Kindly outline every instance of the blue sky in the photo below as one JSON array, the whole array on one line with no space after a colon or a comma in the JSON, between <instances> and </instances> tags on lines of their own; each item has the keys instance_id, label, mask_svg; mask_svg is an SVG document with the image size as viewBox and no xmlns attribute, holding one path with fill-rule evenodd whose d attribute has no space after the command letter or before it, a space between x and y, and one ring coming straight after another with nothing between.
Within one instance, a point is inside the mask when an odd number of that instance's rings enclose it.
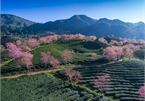
<instances>
[{"instance_id":1,"label":"blue sky","mask_svg":"<svg viewBox=\"0 0 145 101\"><path fill-rule=\"evenodd\" d=\"M37 22L41 22L43 23L49 21L54 21L60 19L64 19L69 18L74 15L77 14L84 14L92 18L97 19L102 18L115 19L119 19L126 22L137 22L141 21L145 22L145 0L1 0L1 13L4 14L13 14L21 17L27 19Z\"/></svg>"}]
</instances>

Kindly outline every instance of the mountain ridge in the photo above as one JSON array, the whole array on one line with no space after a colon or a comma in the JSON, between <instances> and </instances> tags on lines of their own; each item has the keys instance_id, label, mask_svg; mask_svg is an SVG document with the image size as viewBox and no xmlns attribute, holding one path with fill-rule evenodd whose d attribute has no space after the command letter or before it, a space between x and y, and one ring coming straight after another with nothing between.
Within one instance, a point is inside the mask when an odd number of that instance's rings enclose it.
<instances>
[{"instance_id":1,"label":"mountain ridge","mask_svg":"<svg viewBox=\"0 0 145 101\"><path fill-rule=\"evenodd\" d=\"M5 26L5 25L9 26L20 27L26 27L35 23L34 21L31 21L21 17L11 14L1 14L1 26Z\"/></svg>"},{"instance_id":2,"label":"mountain ridge","mask_svg":"<svg viewBox=\"0 0 145 101\"><path fill-rule=\"evenodd\" d=\"M105 18L101 18L97 20L92 18L85 15L74 15L70 17L70 18L58 20L45 22L46 23L35 23L25 27L21 29L20 33L26 34L42 35L53 33L58 34L72 34L81 33L87 35L95 35L98 37L106 36L106 35L118 37L136 38L138 39L140 38L142 39L145 34L145 24L142 22L141 21L136 23L125 22L118 19L114 19L112 20ZM13 33L20 29L15 30L11 31Z\"/></svg>"}]
</instances>

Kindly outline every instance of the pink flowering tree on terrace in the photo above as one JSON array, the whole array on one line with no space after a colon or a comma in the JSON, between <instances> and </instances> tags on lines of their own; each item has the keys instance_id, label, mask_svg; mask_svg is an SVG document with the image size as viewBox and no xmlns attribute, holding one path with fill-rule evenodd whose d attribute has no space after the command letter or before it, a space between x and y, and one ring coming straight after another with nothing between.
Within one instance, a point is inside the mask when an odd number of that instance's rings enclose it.
<instances>
[{"instance_id":1,"label":"pink flowering tree on terrace","mask_svg":"<svg viewBox=\"0 0 145 101\"><path fill-rule=\"evenodd\" d=\"M19 47L22 45L21 41L19 40L16 41L16 46Z\"/></svg>"},{"instance_id":2,"label":"pink flowering tree on terrace","mask_svg":"<svg viewBox=\"0 0 145 101\"><path fill-rule=\"evenodd\" d=\"M10 42L8 43L6 43L6 45L8 52L9 57L18 58L21 53L22 53L22 49L17 47L16 45Z\"/></svg>"},{"instance_id":3,"label":"pink flowering tree on terrace","mask_svg":"<svg viewBox=\"0 0 145 101\"><path fill-rule=\"evenodd\" d=\"M47 42L45 43L49 43L54 42L58 40L57 36L54 36L50 35L52 36L47 36L45 41Z\"/></svg>"},{"instance_id":4,"label":"pink flowering tree on terrace","mask_svg":"<svg viewBox=\"0 0 145 101\"><path fill-rule=\"evenodd\" d=\"M117 57L119 60L119 57L120 59L123 54L123 49L120 47L114 46L110 46L112 47L108 47L104 50L103 55L104 57L105 55L105 57L108 61L112 61L117 60Z\"/></svg>"},{"instance_id":5,"label":"pink flowering tree on terrace","mask_svg":"<svg viewBox=\"0 0 145 101\"><path fill-rule=\"evenodd\" d=\"M88 37L91 38L89 39L94 41L98 38L97 37L92 35Z\"/></svg>"},{"instance_id":6,"label":"pink flowering tree on terrace","mask_svg":"<svg viewBox=\"0 0 145 101\"><path fill-rule=\"evenodd\" d=\"M63 54L61 56L64 62L67 63L67 62L71 62L73 58L72 53L68 50L64 50Z\"/></svg>"},{"instance_id":7,"label":"pink flowering tree on terrace","mask_svg":"<svg viewBox=\"0 0 145 101\"><path fill-rule=\"evenodd\" d=\"M104 43L108 43L107 40L102 37L103 38L99 38L98 41Z\"/></svg>"},{"instance_id":8,"label":"pink flowering tree on terrace","mask_svg":"<svg viewBox=\"0 0 145 101\"><path fill-rule=\"evenodd\" d=\"M123 43L126 43L127 41L127 39L125 38L123 38Z\"/></svg>"},{"instance_id":9,"label":"pink flowering tree on terrace","mask_svg":"<svg viewBox=\"0 0 145 101\"><path fill-rule=\"evenodd\" d=\"M60 63L58 59L52 58L50 61L50 66L51 64L53 68L56 68L60 66Z\"/></svg>"},{"instance_id":10,"label":"pink flowering tree on terrace","mask_svg":"<svg viewBox=\"0 0 145 101\"><path fill-rule=\"evenodd\" d=\"M48 63L54 67L55 68L57 68L60 64L59 60L54 58L51 54L50 52L46 52L45 54L45 52L41 52L41 57L42 55L41 61L45 64L45 68L46 67Z\"/></svg>"},{"instance_id":11,"label":"pink flowering tree on terrace","mask_svg":"<svg viewBox=\"0 0 145 101\"><path fill-rule=\"evenodd\" d=\"M49 62L50 61L52 57L50 52L46 52L45 54L45 52L41 52L41 57L42 55L41 61L45 64L45 68Z\"/></svg>"},{"instance_id":12,"label":"pink flowering tree on terrace","mask_svg":"<svg viewBox=\"0 0 145 101\"><path fill-rule=\"evenodd\" d=\"M81 73L78 71L72 69L74 68L70 67L65 70L65 75L69 81L75 83L76 84L80 82L80 80L82 77Z\"/></svg>"},{"instance_id":13,"label":"pink flowering tree on terrace","mask_svg":"<svg viewBox=\"0 0 145 101\"><path fill-rule=\"evenodd\" d=\"M133 44L134 43L137 43L137 40L136 39L132 39Z\"/></svg>"},{"instance_id":14,"label":"pink flowering tree on terrace","mask_svg":"<svg viewBox=\"0 0 145 101\"><path fill-rule=\"evenodd\" d=\"M40 45L39 41L36 39L30 39L26 41L26 45L31 48L35 47Z\"/></svg>"},{"instance_id":15,"label":"pink flowering tree on terrace","mask_svg":"<svg viewBox=\"0 0 145 101\"><path fill-rule=\"evenodd\" d=\"M71 40L75 38L75 35L69 34L71 35L64 34L60 37L64 40Z\"/></svg>"},{"instance_id":16,"label":"pink flowering tree on terrace","mask_svg":"<svg viewBox=\"0 0 145 101\"><path fill-rule=\"evenodd\" d=\"M97 87L100 91L101 92L103 93L109 90L109 86L111 83L110 77L109 74L106 74L102 76L98 76L96 80L95 81L95 87Z\"/></svg>"},{"instance_id":17,"label":"pink flowering tree on terrace","mask_svg":"<svg viewBox=\"0 0 145 101\"><path fill-rule=\"evenodd\" d=\"M139 88L137 93L139 94L139 99L140 101L144 101L145 99L145 85L143 86L142 86Z\"/></svg>"},{"instance_id":18,"label":"pink flowering tree on terrace","mask_svg":"<svg viewBox=\"0 0 145 101\"><path fill-rule=\"evenodd\" d=\"M86 36L82 34L78 33L80 34L76 34L75 37L79 39L86 39Z\"/></svg>"},{"instance_id":19,"label":"pink flowering tree on terrace","mask_svg":"<svg viewBox=\"0 0 145 101\"><path fill-rule=\"evenodd\" d=\"M122 46L123 45L123 41L119 41L118 44L118 46Z\"/></svg>"},{"instance_id":20,"label":"pink flowering tree on terrace","mask_svg":"<svg viewBox=\"0 0 145 101\"><path fill-rule=\"evenodd\" d=\"M24 65L28 68L32 66L32 61L31 63L33 56L31 53L26 52L22 52L22 49L17 47L16 45L10 42L8 43L6 43L7 48L8 52L8 54L9 56L14 58L16 64L20 71L21 68L19 68L23 65Z\"/></svg>"},{"instance_id":21,"label":"pink flowering tree on terrace","mask_svg":"<svg viewBox=\"0 0 145 101\"><path fill-rule=\"evenodd\" d=\"M33 66L32 62L33 54L25 52L26 53L21 52L23 53L20 53L18 58L15 58L15 61L18 68L19 66L19 68L23 65L25 65L27 68L28 69ZM27 73L27 72L26 71L26 73Z\"/></svg>"},{"instance_id":22,"label":"pink flowering tree on terrace","mask_svg":"<svg viewBox=\"0 0 145 101\"><path fill-rule=\"evenodd\" d=\"M44 44L54 42L58 40L58 36L54 36L53 35L49 36L43 37L38 40L40 44Z\"/></svg>"},{"instance_id":23,"label":"pink flowering tree on terrace","mask_svg":"<svg viewBox=\"0 0 145 101\"><path fill-rule=\"evenodd\" d=\"M22 49L22 51L30 51L31 50L30 47L27 46L22 44L22 43L19 39L18 41L17 39L16 44L17 47Z\"/></svg>"}]
</instances>

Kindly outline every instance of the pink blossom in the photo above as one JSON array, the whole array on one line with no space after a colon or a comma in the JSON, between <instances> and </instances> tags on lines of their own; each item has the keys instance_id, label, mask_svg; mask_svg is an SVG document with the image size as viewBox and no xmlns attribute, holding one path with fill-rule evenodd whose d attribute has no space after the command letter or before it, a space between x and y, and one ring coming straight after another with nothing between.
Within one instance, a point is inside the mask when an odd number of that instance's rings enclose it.
<instances>
[{"instance_id":1,"label":"pink blossom","mask_svg":"<svg viewBox=\"0 0 145 101\"><path fill-rule=\"evenodd\" d=\"M132 40L133 43L137 43L137 40L135 39Z\"/></svg>"},{"instance_id":2,"label":"pink blossom","mask_svg":"<svg viewBox=\"0 0 145 101\"><path fill-rule=\"evenodd\" d=\"M45 68L48 63L49 63L50 59L52 59L51 53L50 52L46 52L45 54L45 52L41 52L42 59L41 57L42 62L45 64Z\"/></svg>"},{"instance_id":3,"label":"pink blossom","mask_svg":"<svg viewBox=\"0 0 145 101\"><path fill-rule=\"evenodd\" d=\"M24 51L30 51L31 50L28 46L22 45L20 48Z\"/></svg>"},{"instance_id":4,"label":"pink blossom","mask_svg":"<svg viewBox=\"0 0 145 101\"><path fill-rule=\"evenodd\" d=\"M26 41L27 46L31 48L35 47L40 45L39 41L35 39L30 39Z\"/></svg>"},{"instance_id":5,"label":"pink blossom","mask_svg":"<svg viewBox=\"0 0 145 101\"><path fill-rule=\"evenodd\" d=\"M90 36L88 37L92 40L96 40L98 38L95 36Z\"/></svg>"},{"instance_id":6,"label":"pink blossom","mask_svg":"<svg viewBox=\"0 0 145 101\"><path fill-rule=\"evenodd\" d=\"M127 41L127 39L125 38L123 38L123 43L126 43Z\"/></svg>"},{"instance_id":7,"label":"pink blossom","mask_svg":"<svg viewBox=\"0 0 145 101\"><path fill-rule=\"evenodd\" d=\"M140 40L139 38L138 43L141 44L145 43L145 41L141 39Z\"/></svg>"},{"instance_id":8,"label":"pink blossom","mask_svg":"<svg viewBox=\"0 0 145 101\"><path fill-rule=\"evenodd\" d=\"M20 47L22 45L20 40L17 40L16 42L16 46Z\"/></svg>"},{"instance_id":9,"label":"pink blossom","mask_svg":"<svg viewBox=\"0 0 145 101\"><path fill-rule=\"evenodd\" d=\"M82 34L78 33L80 34L76 34L75 37L79 39L86 39L86 36Z\"/></svg>"},{"instance_id":10,"label":"pink blossom","mask_svg":"<svg viewBox=\"0 0 145 101\"><path fill-rule=\"evenodd\" d=\"M80 80L82 77L81 73L78 71L72 69L74 68L70 67L65 70L65 75L68 79L70 81L76 83L80 82Z\"/></svg>"},{"instance_id":11,"label":"pink blossom","mask_svg":"<svg viewBox=\"0 0 145 101\"><path fill-rule=\"evenodd\" d=\"M103 55L103 57L104 55L106 59L110 61L116 60L116 59L121 57L123 53L123 51L121 47L113 46L109 47L108 47L104 50Z\"/></svg>"},{"instance_id":12,"label":"pink blossom","mask_svg":"<svg viewBox=\"0 0 145 101\"><path fill-rule=\"evenodd\" d=\"M60 64L59 60L53 58L50 60L50 64L55 68L57 68Z\"/></svg>"},{"instance_id":13,"label":"pink blossom","mask_svg":"<svg viewBox=\"0 0 145 101\"><path fill-rule=\"evenodd\" d=\"M109 74L105 74L107 75L99 76L98 75L98 79L95 80L95 85L102 93L109 90L109 84L111 83L110 80L111 82Z\"/></svg>"},{"instance_id":14,"label":"pink blossom","mask_svg":"<svg viewBox=\"0 0 145 101\"><path fill-rule=\"evenodd\" d=\"M49 43L54 42L58 40L58 37L56 36L50 35L52 36L48 36L40 38L39 41L41 44L44 43Z\"/></svg>"},{"instance_id":15,"label":"pink blossom","mask_svg":"<svg viewBox=\"0 0 145 101\"><path fill-rule=\"evenodd\" d=\"M127 56L128 57L132 57L133 55L133 50L132 49L128 47L124 47L123 50L123 54L124 52L123 56L126 57Z\"/></svg>"},{"instance_id":16,"label":"pink blossom","mask_svg":"<svg viewBox=\"0 0 145 101\"><path fill-rule=\"evenodd\" d=\"M75 36L71 34L69 35L64 34L60 37L64 40L71 40L75 38Z\"/></svg>"},{"instance_id":17,"label":"pink blossom","mask_svg":"<svg viewBox=\"0 0 145 101\"><path fill-rule=\"evenodd\" d=\"M64 50L63 54L61 56L63 60L67 63L69 60L69 62L72 61L73 58L71 52L67 50Z\"/></svg>"},{"instance_id":18,"label":"pink blossom","mask_svg":"<svg viewBox=\"0 0 145 101\"><path fill-rule=\"evenodd\" d=\"M128 44L123 47L127 47L133 50L133 51L139 49L141 47L137 46L136 46L132 44Z\"/></svg>"},{"instance_id":19,"label":"pink blossom","mask_svg":"<svg viewBox=\"0 0 145 101\"><path fill-rule=\"evenodd\" d=\"M102 37L103 38L99 38L98 41L104 43L108 43L107 40Z\"/></svg>"},{"instance_id":20,"label":"pink blossom","mask_svg":"<svg viewBox=\"0 0 145 101\"><path fill-rule=\"evenodd\" d=\"M117 46L118 42L115 40L111 40L110 43L111 45L115 45L116 44Z\"/></svg>"},{"instance_id":21,"label":"pink blossom","mask_svg":"<svg viewBox=\"0 0 145 101\"><path fill-rule=\"evenodd\" d=\"M19 68L21 65L26 65L27 67L28 68L33 65L31 61L32 61L33 55L30 53L24 52L26 53L23 53L19 54L19 57L15 59L16 63L16 64Z\"/></svg>"},{"instance_id":22,"label":"pink blossom","mask_svg":"<svg viewBox=\"0 0 145 101\"><path fill-rule=\"evenodd\" d=\"M139 89L137 93L139 94L139 97L140 101L144 101L145 97L145 84L143 87L142 85Z\"/></svg>"},{"instance_id":23,"label":"pink blossom","mask_svg":"<svg viewBox=\"0 0 145 101\"><path fill-rule=\"evenodd\" d=\"M118 44L120 46L124 45L123 44L123 41L119 41Z\"/></svg>"},{"instance_id":24,"label":"pink blossom","mask_svg":"<svg viewBox=\"0 0 145 101\"><path fill-rule=\"evenodd\" d=\"M14 44L10 42L5 44L7 45L6 46L8 51L8 55L11 57L18 58L19 56L22 52L21 50L23 49L19 48Z\"/></svg>"}]
</instances>

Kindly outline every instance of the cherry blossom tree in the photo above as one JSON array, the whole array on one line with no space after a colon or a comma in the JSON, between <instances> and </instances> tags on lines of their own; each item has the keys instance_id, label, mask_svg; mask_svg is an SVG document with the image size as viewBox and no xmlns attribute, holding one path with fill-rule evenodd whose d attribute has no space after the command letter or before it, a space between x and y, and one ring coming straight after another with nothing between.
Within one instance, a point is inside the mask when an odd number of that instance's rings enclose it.
<instances>
[{"instance_id":1,"label":"cherry blossom tree","mask_svg":"<svg viewBox=\"0 0 145 101\"><path fill-rule=\"evenodd\" d=\"M17 40L16 42L16 46L19 47L22 45L20 40Z\"/></svg>"},{"instance_id":2,"label":"cherry blossom tree","mask_svg":"<svg viewBox=\"0 0 145 101\"><path fill-rule=\"evenodd\" d=\"M14 58L18 58L21 53L22 53L22 49L17 47L16 45L10 42L8 43L6 43L7 51L8 49L8 54L9 56Z\"/></svg>"},{"instance_id":3,"label":"cherry blossom tree","mask_svg":"<svg viewBox=\"0 0 145 101\"><path fill-rule=\"evenodd\" d=\"M131 48L127 47L123 47L123 56L126 57L132 57L133 55L133 50Z\"/></svg>"},{"instance_id":4,"label":"cherry blossom tree","mask_svg":"<svg viewBox=\"0 0 145 101\"><path fill-rule=\"evenodd\" d=\"M105 57L108 61L112 61L117 59L118 57L118 59L123 55L123 51L121 47L113 46L109 47L108 47L104 50L103 55L104 57L105 55Z\"/></svg>"},{"instance_id":5,"label":"cherry blossom tree","mask_svg":"<svg viewBox=\"0 0 145 101\"><path fill-rule=\"evenodd\" d=\"M119 41L118 44L120 46L124 45L123 44L123 41Z\"/></svg>"},{"instance_id":6,"label":"cherry blossom tree","mask_svg":"<svg viewBox=\"0 0 145 101\"><path fill-rule=\"evenodd\" d=\"M134 43L137 43L137 40L136 39L132 39L133 44Z\"/></svg>"},{"instance_id":7,"label":"cherry blossom tree","mask_svg":"<svg viewBox=\"0 0 145 101\"><path fill-rule=\"evenodd\" d=\"M112 39L110 42L110 45L114 45L115 43L114 39L113 41Z\"/></svg>"},{"instance_id":8,"label":"cherry blossom tree","mask_svg":"<svg viewBox=\"0 0 145 101\"><path fill-rule=\"evenodd\" d=\"M39 43L42 44L43 44L47 43L47 38L46 37L42 37L39 39Z\"/></svg>"},{"instance_id":9,"label":"cherry blossom tree","mask_svg":"<svg viewBox=\"0 0 145 101\"><path fill-rule=\"evenodd\" d=\"M45 52L41 52L41 57L42 55L41 61L45 64L45 68L49 62L50 61L52 57L50 52L46 52L45 54Z\"/></svg>"},{"instance_id":10,"label":"cherry blossom tree","mask_svg":"<svg viewBox=\"0 0 145 101\"><path fill-rule=\"evenodd\" d=\"M28 68L32 66L32 62L31 61L33 57L34 56L30 53L26 52L22 52L22 49L17 47L16 45L10 42L8 43L6 43L7 48L8 52L8 55L11 57L13 57L16 63L17 67L19 67L19 70L21 66L24 65Z\"/></svg>"},{"instance_id":11,"label":"cherry blossom tree","mask_svg":"<svg viewBox=\"0 0 145 101\"><path fill-rule=\"evenodd\" d=\"M25 65L27 68L28 69L33 66L32 62L33 54L26 52L23 53L23 51L20 55L19 53L19 57L15 58L15 61L18 68L19 66L19 68L23 65ZM27 75L27 72L26 73Z\"/></svg>"},{"instance_id":12,"label":"cherry blossom tree","mask_svg":"<svg viewBox=\"0 0 145 101\"><path fill-rule=\"evenodd\" d=\"M30 47L27 46L23 44L22 43L19 39L18 41L17 39L16 44L17 47L22 49L22 51L30 51L31 50Z\"/></svg>"},{"instance_id":13,"label":"cherry blossom tree","mask_svg":"<svg viewBox=\"0 0 145 101\"><path fill-rule=\"evenodd\" d=\"M70 34L70 35L63 34L61 37L63 40L71 40L75 38L75 35Z\"/></svg>"},{"instance_id":14,"label":"cherry blossom tree","mask_svg":"<svg viewBox=\"0 0 145 101\"><path fill-rule=\"evenodd\" d=\"M63 54L61 56L63 60L65 63L70 62L71 62L73 58L71 52L68 50L64 50Z\"/></svg>"},{"instance_id":15,"label":"cherry blossom tree","mask_svg":"<svg viewBox=\"0 0 145 101\"><path fill-rule=\"evenodd\" d=\"M76 34L75 37L79 39L86 39L86 36L82 34L78 33L80 34Z\"/></svg>"},{"instance_id":16,"label":"cherry blossom tree","mask_svg":"<svg viewBox=\"0 0 145 101\"><path fill-rule=\"evenodd\" d=\"M45 64L45 68L46 67L48 63L54 67L55 68L57 68L60 64L59 60L54 58L51 54L50 52L46 52L45 54L45 52L41 52L41 57L42 55L41 61Z\"/></svg>"},{"instance_id":17,"label":"cherry blossom tree","mask_svg":"<svg viewBox=\"0 0 145 101\"><path fill-rule=\"evenodd\" d=\"M95 41L97 38L98 37L92 35L88 37L90 38L90 39Z\"/></svg>"},{"instance_id":18,"label":"cherry blossom tree","mask_svg":"<svg viewBox=\"0 0 145 101\"><path fill-rule=\"evenodd\" d=\"M99 38L98 41L104 43L108 43L107 40L102 37L103 38Z\"/></svg>"},{"instance_id":19,"label":"cherry blossom tree","mask_svg":"<svg viewBox=\"0 0 145 101\"><path fill-rule=\"evenodd\" d=\"M127 39L125 38L123 38L123 43L126 43L127 41Z\"/></svg>"},{"instance_id":20,"label":"cherry blossom tree","mask_svg":"<svg viewBox=\"0 0 145 101\"><path fill-rule=\"evenodd\" d=\"M47 36L45 41L47 42L45 43L49 43L54 42L58 40L57 36L54 36L50 35L52 36Z\"/></svg>"},{"instance_id":21,"label":"cherry blossom tree","mask_svg":"<svg viewBox=\"0 0 145 101\"><path fill-rule=\"evenodd\" d=\"M143 86L141 86L138 91L137 93L139 94L139 99L140 101L144 101L145 99L145 85Z\"/></svg>"},{"instance_id":22,"label":"cherry blossom tree","mask_svg":"<svg viewBox=\"0 0 145 101\"><path fill-rule=\"evenodd\" d=\"M31 50L28 46L24 45L20 45L22 46L20 48L24 51L30 51Z\"/></svg>"},{"instance_id":23,"label":"cherry blossom tree","mask_svg":"<svg viewBox=\"0 0 145 101\"><path fill-rule=\"evenodd\" d=\"M58 40L58 36L54 36L53 35L49 36L43 37L38 40L40 44L44 44L54 42Z\"/></svg>"},{"instance_id":24,"label":"cherry blossom tree","mask_svg":"<svg viewBox=\"0 0 145 101\"><path fill-rule=\"evenodd\" d=\"M109 74L106 74L102 76L98 76L96 80L95 81L95 87L96 87L103 93L109 90L109 84L111 84L111 82Z\"/></svg>"},{"instance_id":25,"label":"cherry blossom tree","mask_svg":"<svg viewBox=\"0 0 145 101\"><path fill-rule=\"evenodd\" d=\"M133 50L134 51L140 48L140 46L136 46L132 44L128 44L123 47L127 47Z\"/></svg>"},{"instance_id":26,"label":"cherry blossom tree","mask_svg":"<svg viewBox=\"0 0 145 101\"><path fill-rule=\"evenodd\" d=\"M72 69L74 68L70 67L65 70L65 75L70 82L74 82L75 84L79 82L80 82L80 80L82 77L81 73L78 71Z\"/></svg>"},{"instance_id":27,"label":"cherry blossom tree","mask_svg":"<svg viewBox=\"0 0 145 101\"><path fill-rule=\"evenodd\" d=\"M39 41L35 39L30 39L26 41L26 45L31 48L35 47L40 45Z\"/></svg>"},{"instance_id":28,"label":"cherry blossom tree","mask_svg":"<svg viewBox=\"0 0 145 101\"><path fill-rule=\"evenodd\" d=\"M50 65L51 65L55 68L59 67L60 63L58 59L52 58L50 61Z\"/></svg>"},{"instance_id":29,"label":"cherry blossom tree","mask_svg":"<svg viewBox=\"0 0 145 101\"><path fill-rule=\"evenodd\" d=\"M141 39L140 40L139 38L138 43L141 44L145 43L145 41Z\"/></svg>"}]
</instances>

